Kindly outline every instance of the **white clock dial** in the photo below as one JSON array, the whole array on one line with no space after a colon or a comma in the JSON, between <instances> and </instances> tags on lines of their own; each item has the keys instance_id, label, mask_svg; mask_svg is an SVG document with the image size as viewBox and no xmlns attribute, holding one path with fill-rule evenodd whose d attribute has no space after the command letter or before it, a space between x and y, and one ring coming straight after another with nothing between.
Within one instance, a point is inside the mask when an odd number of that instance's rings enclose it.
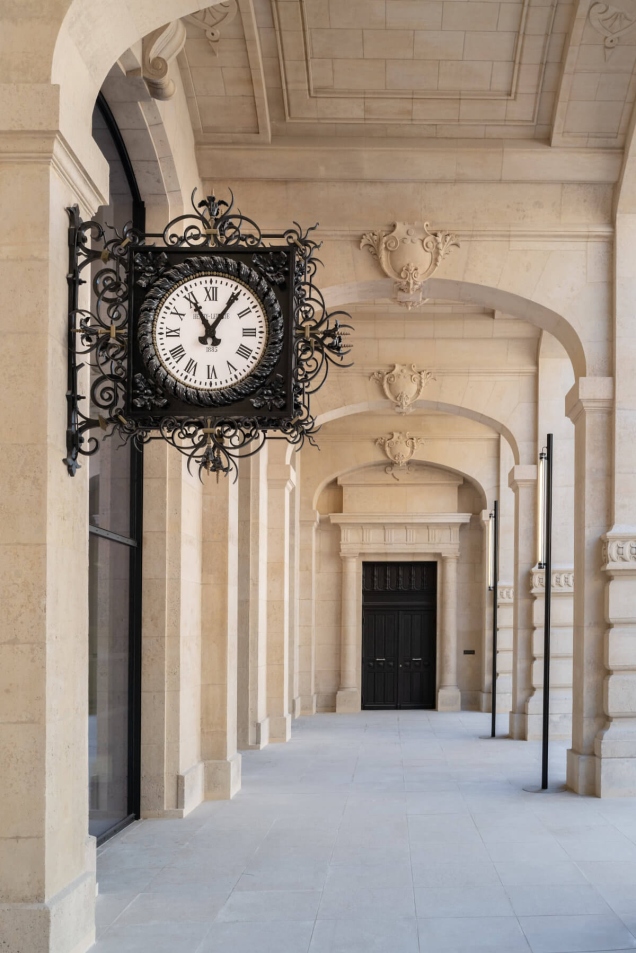
<instances>
[{"instance_id":1,"label":"white clock dial","mask_svg":"<svg viewBox=\"0 0 636 953\"><path fill-rule=\"evenodd\" d=\"M179 283L164 299L157 312L153 328L153 336L156 354L170 376L188 387L210 392L238 384L254 371L263 356L267 344L268 324L262 305L257 296L242 282L221 274L200 274Z\"/></svg>"}]
</instances>

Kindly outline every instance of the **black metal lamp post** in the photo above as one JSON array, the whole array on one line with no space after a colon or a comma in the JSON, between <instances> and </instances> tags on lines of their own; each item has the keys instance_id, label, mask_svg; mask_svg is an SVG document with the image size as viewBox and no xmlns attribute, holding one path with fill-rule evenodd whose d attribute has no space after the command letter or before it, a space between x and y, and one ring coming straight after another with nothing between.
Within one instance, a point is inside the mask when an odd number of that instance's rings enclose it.
<instances>
[{"instance_id":1,"label":"black metal lamp post","mask_svg":"<svg viewBox=\"0 0 636 953\"><path fill-rule=\"evenodd\" d=\"M498 588L499 566L499 522L498 501L494 500L493 510L490 514L488 541L488 589L493 592L492 623L492 675L491 698L491 738L496 737L497 693L497 647L498 625Z\"/></svg>"},{"instance_id":2,"label":"black metal lamp post","mask_svg":"<svg viewBox=\"0 0 636 953\"><path fill-rule=\"evenodd\" d=\"M546 447L541 451L539 459L539 502L538 523L539 537L538 568L545 572L544 623L543 709L542 756L542 771L541 790L548 790L548 757L550 702L550 655L552 564L552 502L553 480L553 435L548 433Z\"/></svg>"}]
</instances>

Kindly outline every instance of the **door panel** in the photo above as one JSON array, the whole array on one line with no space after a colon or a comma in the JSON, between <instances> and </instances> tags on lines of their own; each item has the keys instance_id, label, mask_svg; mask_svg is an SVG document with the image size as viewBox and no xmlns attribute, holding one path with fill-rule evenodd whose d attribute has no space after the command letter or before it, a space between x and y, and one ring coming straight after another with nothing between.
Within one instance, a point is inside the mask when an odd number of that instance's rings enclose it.
<instances>
[{"instance_id":1,"label":"door panel","mask_svg":"<svg viewBox=\"0 0 636 953\"><path fill-rule=\"evenodd\" d=\"M436 679L436 563L365 563L363 569L362 707L366 709L399 708L434 708Z\"/></svg>"},{"instance_id":2,"label":"door panel","mask_svg":"<svg viewBox=\"0 0 636 953\"><path fill-rule=\"evenodd\" d=\"M413 609L399 612L398 645L399 649L398 688L398 703L400 708L433 708L435 699L435 659L434 655L435 635L433 612L429 609Z\"/></svg>"},{"instance_id":3,"label":"door panel","mask_svg":"<svg viewBox=\"0 0 636 953\"><path fill-rule=\"evenodd\" d=\"M396 708L398 699L397 683L398 673L398 633L399 629L398 610L375 609L363 612L363 627L362 696L369 699L373 708Z\"/></svg>"}]
</instances>

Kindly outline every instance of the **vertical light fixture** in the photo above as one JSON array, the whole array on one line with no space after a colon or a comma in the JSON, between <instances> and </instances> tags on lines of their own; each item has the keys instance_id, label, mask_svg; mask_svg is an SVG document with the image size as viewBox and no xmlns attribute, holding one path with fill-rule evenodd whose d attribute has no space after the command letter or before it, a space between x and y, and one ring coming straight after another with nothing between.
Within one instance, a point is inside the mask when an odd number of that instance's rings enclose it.
<instances>
[{"instance_id":1,"label":"vertical light fixture","mask_svg":"<svg viewBox=\"0 0 636 953\"><path fill-rule=\"evenodd\" d=\"M540 570L545 568L545 560L546 528L545 517L546 495L546 486L548 454L547 448L543 448L539 455L539 459L537 489L538 498L537 503L537 566Z\"/></svg>"},{"instance_id":2,"label":"vertical light fixture","mask_svg":"<svg viewBox=\"0 0 636 953\"><path fill-rule=\"evenodd\" d=\"M494 511L489 514L487 545L488 586L488 590L492 592L494 585Z\"/></svg>"}]
</instances>

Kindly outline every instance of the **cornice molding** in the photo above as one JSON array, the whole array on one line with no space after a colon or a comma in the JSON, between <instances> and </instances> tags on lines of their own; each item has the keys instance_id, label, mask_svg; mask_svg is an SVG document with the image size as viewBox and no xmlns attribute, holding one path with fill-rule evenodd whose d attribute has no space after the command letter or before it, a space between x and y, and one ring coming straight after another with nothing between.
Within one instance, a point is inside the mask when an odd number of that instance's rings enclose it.
<instances>
[{"instance_id":1,"label":"cornice molding","mask_svg":"<svg viewBox=\"0 0 636 953\"><path fill-rule=\"evenodd\" d=\"M470 521L472 513L434 513L430 514L330 514L331 523L340 526L341 538L340 554L344 558L366 554L422 556L426 554L440 556L459 556L460 526Z\"/></svg>"},{"instance_id":2,"label":"cornice molding","mask_svg":"<svg viewBox=\"0 0 636 953\"><path fill-rule=\"evenodd\" d=\"M553 595L572 595L574 592L574 572L572 568L559 568L553 569L551 574L552 580L552 585L551 589ZM545 595L545 569L534 568L531 573L532 583L531 591L533 595L540 596Z\"/></svg>"},{"instance_id":3,"label":"cornice molding","mask_svg":"<svg viewBox=\"0 0 636 953\"><path fill-rule=\"evenodd\" d=\"M308 137L303 138L279 136L266 146L247 143L238 144L230 153L221 143L202 142L196 147L202 178L212 181L250 179L301 181L432 183L482 184L486 183L527 184L616 184L620 178L623 150L598 148L554 148L541 143L520 143L511 140L479 143L474 140L434 141L402 144L393 139L384 143L368 139ZM466 229L457 228L460 239ZM518 227L528 229L527 225L520 223Z\"/></svg>"},{"instance_id":4,"label":"cornice molding","mask_svg":"<svg viewBox=\"0 0 636 953\"><path fill-rule=\"evenodd\" d=\"M581 377L568 392L565 398L565 413L574 424L582 413L600 413L607 414L612 410L614 402L614 379L610 377Z\"/></svg>"},{"instance_id":5,"label":"cornice molding","mask_svg":"<svg viewBox=\"0 0 636 953\"><path fill-rule=\"evenodd\" d=\"M99 206L107 204L107 192L108 182L106 161L99 152L98 159L102 164L105 189L91 176L63 136L57 131L44 130L23 132L0 131L0 163L15 164L40 164L52 167L61 180L71 189L82 209L83 214L89 213L91 218Z\"/></svg>"}]
</instances>

